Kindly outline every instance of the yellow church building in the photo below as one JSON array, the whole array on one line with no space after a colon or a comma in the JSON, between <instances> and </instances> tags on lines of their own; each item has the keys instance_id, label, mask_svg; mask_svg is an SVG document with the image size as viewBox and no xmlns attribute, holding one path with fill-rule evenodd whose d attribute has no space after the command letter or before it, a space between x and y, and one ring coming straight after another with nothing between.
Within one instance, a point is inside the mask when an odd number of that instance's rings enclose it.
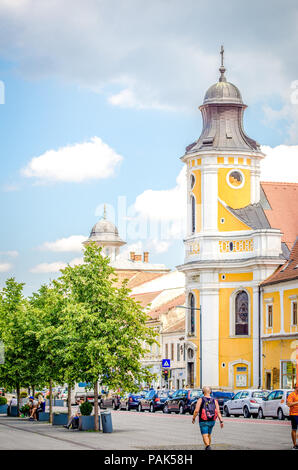
<instances>
[{"instance_id":1,"label":"yellow church building","mask_svg":"<svg viewBox=\"0 0 298 470\"><path fill-rule=\"evenodd\" d=\"M294 345L298 338L297 322L298 262L296 257L296 277L283 281L277 273L286 272L289 263L291 250L298 232L298 214L289 213L291 204L298 203L298 185L282 183L260 183L260 162L265 156L257 142L246 135L243 125L243 116L246 106L237 87L226 80L222 54L219 81L207 90L203 103L199 108L202 114L203 126L199 139L187 147L182 160L187 165L187 234L185 240L185 261L178 269L186 275L186 309L187 382L189 386L208 385L232 390L255 387L291 387L295 371Z\"/></svg>"},{"instance_id":2,"label":"yellow church building","mask_svg":"<svg viewBox=\"0 0 298 470\"><path fill-rule=\"evenodd\" d=\"M296 368L298 341L298 259L298 237L286 263L261 284L262 302L262 357L263 383L266 388L292 388L296 378Z\"/></svg>"}]
</instances>

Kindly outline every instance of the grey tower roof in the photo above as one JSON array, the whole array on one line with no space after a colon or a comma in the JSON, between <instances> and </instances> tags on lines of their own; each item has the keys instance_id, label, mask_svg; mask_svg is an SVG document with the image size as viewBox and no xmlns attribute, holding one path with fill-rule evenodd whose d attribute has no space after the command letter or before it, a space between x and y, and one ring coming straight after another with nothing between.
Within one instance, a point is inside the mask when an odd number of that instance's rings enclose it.
<instances>
[{"instance_id":1,"label":"grey tower roof","mask_svg":"<svg viewBox=\"0 0 298 470\"><path fill-rule=\"evenodd\" d=\"M245 133L243 126L243 114L246 107L242 100L241 94L238 88L233 84L227 81L225 75L226 68L223 65L223 47L222 50L222 63L219 69L221 75L218 82L211 86L206 92L203 103L199 108L202 114L203 122L203 127L200 138L185 149L187 154L196 152L200 150L239 150L253 152L261 152L259 144L254 140L248 137Z\"/></svg>"},{"instance_id":2,"label":"grey tower roof","mask_svg":"<svg viewBox=\"0 0 298 470\"><path fill-rule=\"evenodd\" d=\"M233 213L237 218L253 229L257 230L258 229L267 229L271 228L271 227L265 213L261 203L254 203L256 204L251 204L243 208L235 209L228 207L229 211Z\"/></svg>"},{"instance_id":3,"label":"grey tower roof","mask_svg":"<svg viewBox=\"0 0 298 470\"><path fill-rule=\"evenodd\" d=\"M104 209L104 214L103 218L98 221L93 227L91 231L90 235L88 239L85 243L92 242L102 242L106 245L112 245L121 246L127 244L120 238L117 227L113 223L106 219L106 209Z\"/></svg>"}]
</instances>

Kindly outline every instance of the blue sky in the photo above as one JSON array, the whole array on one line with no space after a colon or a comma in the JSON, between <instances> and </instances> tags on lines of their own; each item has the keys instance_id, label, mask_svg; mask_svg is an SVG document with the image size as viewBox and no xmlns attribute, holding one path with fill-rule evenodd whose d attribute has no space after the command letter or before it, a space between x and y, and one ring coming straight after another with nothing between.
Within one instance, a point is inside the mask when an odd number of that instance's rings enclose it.
<instances>
[{"instance_id":1,"label":"blue sky","mask_svg":"<svg viewBox=\"0 0 298 470\"><path fill-rule=\"evenodd\" d=\"M116 208L119 196L126 196L128 207L139 201L136 218L152 211L152 217L157 217L158 208L154 205L143 207L145 191L152 190L161 199L176 188L176 197L182 187L176 180L183 166L179 159L187 145L199 137L202 119L197 108L202 102L205 90L218 79L219 51L222 41L226 48L227 78L239 87L244 100L249 106L245 114L246 132L263 145L273 148L285 144L284 155L296 148L298 137L296 131L297 107L290 102L291 84L298 76L297 66L290 58L289 44L295 35L290 17L284 18L277 33L283 39L284 49L271 47L266 55L266 35L275 22L274 17L269 17L262 36L248 44L251 33L248 27L243 28L241 41L245 50L241 52L239 43L234 44L227 25L210 42L206 34L201 36L183 14L178 25L174 20L180 16L182 5L178 3L153 2L145 27L130 32L137 23L132 14L134 2L130 0L128 9L116 19L108 2L100 2L107 8L100 10L99 3L91 1L74 1L74 14L70 9L70 2L65 1L63 12L55 0L38 2L33 18L29 13L32 0L13 1L0 5L0 79L5 83L5 104L0 105L0 133L2 170L0 179L2 228L1 232L0 281L2 286L7 277L13 275L20 281L26 282L26 293L36 290L41 283L57 276L57 272L47 272L46 267L30 271L43 263L66 263L81 255L76 247L71 251L40 249L43 244L76 235L87 236L92 226L99 218L102 204L106 203ZM32 172L31 159L47 154L47 163L52 154L64 159L65 148L80 145L75 153L83 169L91 147L83 147L97 137L98 159L105 159L111 176L102 176L100 167L94 177L82 172L80 182L73 176L67 176L67 167L62 182L54 172L50 179ZM151 261L172 267L183 262L183 244L181 239L167 240L166 245L145 236L141 239L127 239L128 245L138 243L140 248L150 249ZM264 179L296 180L291 168L282 174L277 164L266 166ZM113 32L123 22L128 24L123 37L116 39L105 25L110 24ZM169 28L166 15L156 15L160 7L165 14L168 8L174 24ZM57 25L56 40L43 24ZM160 21L150 29L150 14ZM288 1L292 14L298 14L294 4ZM72 20L76 22L77 31L73 38ZM58 27L65 19L68 14L65 28ZM107 164L110 157L120 161ZM197 2L185 3L196 8ZM96 36L97 24L101 35Z\"/></svg>"}]
</instances>

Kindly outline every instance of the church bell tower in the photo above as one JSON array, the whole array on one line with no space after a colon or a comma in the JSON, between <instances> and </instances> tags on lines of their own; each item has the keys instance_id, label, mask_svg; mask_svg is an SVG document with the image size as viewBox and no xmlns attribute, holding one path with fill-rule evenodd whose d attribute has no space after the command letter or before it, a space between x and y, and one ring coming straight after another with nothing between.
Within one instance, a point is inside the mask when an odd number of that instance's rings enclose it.
<instances>
[{"instance_id":1,"label":"church bell tower","mask_svg":"<svg viewBox=\"0 0 298 470\"><path fill-rule=\"evenodd\" d=\"M199 139L187 147L182 160L187 166L187 234L185 240L185 262L177 268L186 274L186 289L188 306L186 328L187 348L193 351L186 357L192 358L187 365L188 383L198 386L205 385L235 389L241 383L243 388L257 384L259 373L259 346L258 289L259 283L273 272L280 262L281 244L281 231L271 228L263 209L264 203L260 188L260 162L265 157L258 143L245 133L243 125L243 115L246 108L238 88L225 78L224 53L222 46L219 80L207 90L203 103L199 108L202 115L202 131Z\"/></svg>"}]
</instances>

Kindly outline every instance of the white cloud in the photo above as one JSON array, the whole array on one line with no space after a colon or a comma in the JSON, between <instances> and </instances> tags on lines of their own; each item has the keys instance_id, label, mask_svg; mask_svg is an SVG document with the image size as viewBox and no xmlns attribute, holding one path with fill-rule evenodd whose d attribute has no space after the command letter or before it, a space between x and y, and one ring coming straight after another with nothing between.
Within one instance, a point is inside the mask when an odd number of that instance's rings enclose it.
<instances>
[{"instance_id":1,"label":"white cloud","mask_svg":"<svg viewBox=\"0 0 298 470\"><path fill-rule=\"evenodd\" d=\"M275 147L265 146L260 147L266 156L261 163L261 181L284 182L289 182L298 183L298 145L280 145Z\"/></svg>"},{"instance_id":2,"label":"white cloud","mask_svg":"<svg viewBox=\"0 0 298 470\"><path fill-rule=\"evenodd\" d=\"M168 111L172 111L176 108L170 106L164 105L152 99L148 95L144 96L142 100L138 99L135 93L132 89L126 88L116 94L112 95L108 97L108 101L110 104L124 108L147 109L154 109Z\"/></svg>"},{"instance_id":3,"label":"white cloud","mask_svg":"<svg viewBox=\"0 0 298 470\"><path fill-rule=\"evenodd\" d=\"M63 252L78 252L82 251L83 247L82 243L87 239L87 237L82 235L73 235L71 236L59 239L53 242L45 242L38 248L44 251Z\"/></svg>"},{"instance_id":4,"label":"white cloud","mask_svg":"<svg viewBox=\"0 0 298 470\"><path fill-rule=\"evenodd\" d=\"M63 269L68 265L65 263L61 262L57 261L59 262L45 263L41 263L30 269L30 272L35 273L53 273L58 272L62 269Z\"/></svg>"},{"instance_id":5,"label":"white cloud","mask_svg":"<svg viewBox=\"0 0 298 470\"><path fill-rule=\"evenodd\" d=\"M1 255L12 257L17 257L19 255L18 251L14 250L9 250L11 251L4 251L0 252L0 256Z\"/></svg>"},{"instance_id":6,"label":"white cloud","mask_svg":"<svg viewBox=\"0 0 298 470\"><path fill-rule=\"evenodd\" d=\"M187 199L186 188L186 166L183 166L176 180L176 186L166 190L146 190L135 199L134 207L138 218L147 220L151 226L150 231L153 232L157 222L160 226L160 237L150 237L154 240L159 239L163 240L176 239L181 239L185 232L187 207L186 204ZM160 244L159 249L162 249Z\"/></svg>"},{"instance_id":7,"label":"white cloud","mask_svg":"<svg viewBox=\"0 0 298 470\"><path fill-rule=\"evenodd\" d=\"M79 257L75 258L69 262L70 266L72 267L76 265L80 265L83 264L84 260L83 257Z\"/></svg>"},{"instance_id":8,"label":"white cloud","mask_svg":"<svg viewBox=\"0 0 298 470\"><path fill-rule=\"evenodd\" d=\"M22 174L27 177L35 178L40 182L81 182L94 179L102 179L112 177L115 173L116 168L122 160L122 156L118 154L98 137L93 137L89 142L79 143L62 147L57 150L49 150L40 156L32 158L28 165L22 170Z\"/></svg>"},{"instance_id":9,"label":"white cloud","mask_svg":"<svg viewBox=\"0 0 298 470\"><path fill-rule=\"evenodd\" d=\"M185 107L193 110L202 100L203 94L209 85L218 78L219 48L221 40L226 46L227 77L245 92L244 98L257 99L261 96L280 95L297 76L295 57L298 36L297 23L297 3L273 1L272 8L268 8L267 2L230 0L228 9L225 2L214 0L207 2L173 0L169 3L158 0L128 0L124 2L105 0L55 0L39 2L32 0L1 0L0 5L0 23L5 26L5 34L0 35L0 52L3 57L13 62L18 71L29 78L56 77L99 92L107 90L113 105L143 107ZM209 21L201 21L198 28L198 19L210 17L210 12L216 12L212 17L212 29L221 34L211 34ZM231 27L231 12L233 12L233 27Z\"/></svg>"},{"instance_id":10,"label":"white cloud","mask_svg":"<svg viewBox=\"0 0 298 470\"><path fill-rule=\"evenodd\" d=\"M6 272L11 270L13 266L11 263L0 263L0 272Z\"/></svg>"},{"instance_id":11,"label":"white cloud","mask_svg":"<svg viewBox=\"0 0 298 470\"><path fill-rule=\"evenodd\" d=\"M150 251L154 251L152 252L159 254L167 252L171 244L171 242L163 240L154 239L149 241L147 245L147 249Z\"/></svg>"},{"instance_id":12,"label":"white cloud","mask_svg":"<svg viewBox=\"0 0 298 470\"><path fill-rule=\"evenodd\" d=\"M75 258L68 263L67 263L60 261L49 263L41 263L37 265L30 269L30 272L35 273L56 273L63 269L67 267L68 264L73 267L73 266L78 265L83 263L83 258Z\"/></svg>"}]
</instances>

